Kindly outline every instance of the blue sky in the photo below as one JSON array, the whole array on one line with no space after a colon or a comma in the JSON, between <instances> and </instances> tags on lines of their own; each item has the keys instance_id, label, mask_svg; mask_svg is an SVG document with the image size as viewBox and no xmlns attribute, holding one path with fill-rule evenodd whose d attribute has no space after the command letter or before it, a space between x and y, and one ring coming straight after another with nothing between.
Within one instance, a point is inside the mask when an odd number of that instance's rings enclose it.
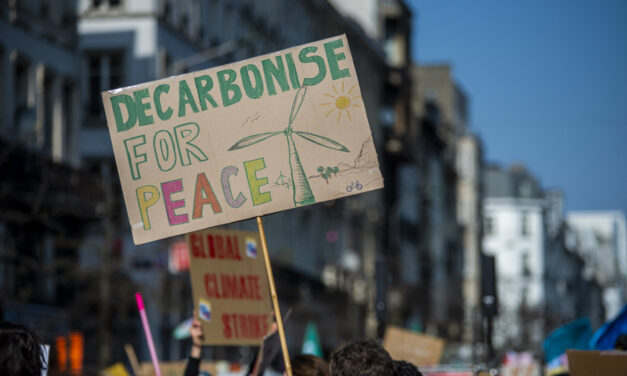
<instances>
[{"instance_id":1,"label":"blue sky","mask_svg":"<svg viewBox=\"0 0 627 376\"><path fill-rule=\"evenodd\" d=\"M561 188L565 194L567 210L600 210L617 209L627 211L627 1L621 0L472 0L406 0L414 11L413 40L413 60L423 63L452 63L456 80L470 97L471 129L483 138L486 160L506 165L517 162L523 163L538 177L545 188Z\"/></svg>"}]
</instances>

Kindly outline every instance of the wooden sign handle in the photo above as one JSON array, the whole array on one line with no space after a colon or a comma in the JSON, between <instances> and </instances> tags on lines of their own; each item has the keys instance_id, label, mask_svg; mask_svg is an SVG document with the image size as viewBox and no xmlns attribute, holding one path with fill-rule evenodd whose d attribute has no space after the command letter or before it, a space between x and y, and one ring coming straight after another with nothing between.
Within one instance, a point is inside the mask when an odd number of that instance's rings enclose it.
<instances>
[{"instance_id":1,"label":"wooden sign handle","mask_svg":"<svg viewBox=\"0 0 627 376\"><path fill-rule=\"evenodd\" d=\"M291 364L287 347L285 334L281 315L271 266L269 254L266 241L265 234L261 217L257 215L257 221L261 243L267 274L268 281L278 330L285 366L287 376L292 376Z\"/></svg>"}]
</instances>

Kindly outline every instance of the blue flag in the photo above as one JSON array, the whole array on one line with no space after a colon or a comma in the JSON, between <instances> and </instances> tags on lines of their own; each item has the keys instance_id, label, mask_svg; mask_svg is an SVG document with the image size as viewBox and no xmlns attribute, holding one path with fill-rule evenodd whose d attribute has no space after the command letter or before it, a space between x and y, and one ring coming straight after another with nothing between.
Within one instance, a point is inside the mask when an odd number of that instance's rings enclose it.
<instances>
[{"instance_id":1,"label":"blue flag","mask_svg":"<svg viewBox=\"0 0 627 376\"><path fill-rule=\"evenodd\" d=\"M582 318L566 324L556 329L550 333L543 343L543 347L545 355L545 359L547 363L565 353L567 349L588 350L590 338L592 337L592 331L589 318Z\"/></svg>"},{"instance_id":2,"label":"blue flag","mask_svg":"<svg viewBox=\"0 0 627 376\"><path fill-rule=\"evenodd\" d=\"M596 350L609 350L614 349L615 342L619 335L623 334L627 334L627 305L625 305L619 314L612 320L606 323L595 332L590 342L590 347Z\"/></svg>"}]
</instances>

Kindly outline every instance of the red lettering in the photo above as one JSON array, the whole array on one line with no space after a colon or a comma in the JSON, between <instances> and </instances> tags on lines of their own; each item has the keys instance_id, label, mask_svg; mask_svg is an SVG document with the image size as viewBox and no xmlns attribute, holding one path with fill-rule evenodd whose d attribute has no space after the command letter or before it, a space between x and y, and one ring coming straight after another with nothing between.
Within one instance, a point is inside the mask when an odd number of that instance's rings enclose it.
<instances>
[{"instance_id":1,"label":"red lettering","mask_svg":"<svg viewBox=\"0 0 627 376\"><path fill-rule=\"evenodd\" d=\"M213 274L207 273L205 276L205 286L207 297L229 299L254 300L263 300L261 292L261 284L259 276L255 275L221 274Z\"/></svg>"},{"instance_id":2,"label":"red lettering","mask_svg":"<svg viewBox=\"0 0 627 376\"><path fill-rule=\"evenodd\" d=\"M234 326L233 324L235 334L235 338L239 338L240 337L239 332L237 325L237 316L236 314L232 314L231 317L231 321L232 319Z\"/></svg>"},{"instance_id":3,"label":"red lettering","mask_svg":"<svg viewBox=\"0 0 627 376\"><path fill-rule=\"evenodd\" d=\"M260 318L255 316L251 316L251 320L250 325L251 323L250 331L251 329L251 335L253 338L258 337L260 336L261 330L261 322Z\"/></svg>"},{"instance_id":4,"label":"red lettering","mask_svg":"<svg viewBox=\"0 0 627 376\"><path fill-rule=\"evenodd\" d=\"M245 315L238 315L238 318L241 336L245 338L250 338L249 328L248 327L248 317Z\"/></svg>"},{"instance_id":5,"label":"red lettering","mask_svg":"<svg viewBox=\"0 0 627 376\"><path fill-rule=\"evenodd\" d=\"M207 273L204 278L205 282L205 288L207 297L214 298L221 298L221 297L218 286L216 275L214 274Z\"/></svg>"},{"instance_id":6,"label":"red lettering","mask_svg":"<svg viewBox=\"0 0 627 376\"><path fill-rule=\"evenodd\" d=\"M217 258L220 259L224 259L224 241L222 237L220 236L216 236L215 243L216 241L216 248Z\"/></svg>"},{"instance_id":7,"label":"red lettering","mask_svg":"<svg viewBox=\"0 0 627 376\"><path fill-rule=\"evenodd\" d=\"M251 299L262 300L262 298L260 294L260 288L259 277L257 276L249 276L251 283L252 286Z\"/></svg>"},{"instance_id":8,"label":"red lettering","mask_svg":"<svg viewBox=\"0 0 627 376\"><path fill-rule=\"evenodd\" d=\"M223 331L226 338L239 338L256 339L264 337L268 333L269 327L268 323L269 315L265 314L250 314L226 313L222 315Z\"/></svg>"},{"instance_id":9,"label":"red lettering","mask_svg":"<svg viewBox=\"0 0 627 376\"><path fill-rule=\"evenodd\" d=\"M208 236L207 234L207 240L209 247L209 257L213 259L214 257L215 259L215 253L214 240L213 235L209 234Z\"/></svg>"},{"instance_id":10,"label":"red lettering","mask_svg":"<svg viewBox=\"0 0 627 376\"><path fill-rule=\"evenodd\" d=\"M191 247L192 251L192 256L195 258L199 258L206 257L203 251L200 237L194 233L193 232L190 236Z\"/></svg>"},{"instance_id":11,"label":"red lettering","mask_svg":"<svg viewBox=\"0 0 627 376\"><path fill-rule=\"evenodd\" d=\"M225 337L225 338L230 339L232 336L232 332L231 328L229 324L230 319L228 314L224 314L222 315L223 329L223 333Z\"/></svg>"},{"instance_id":12,"label":"red lettering","mask_svg":"<svg viewBox=\"0 0 627 376\"><path fill-rule=\"evenodd\" d=\"M237 298L237 279L235 275L227 275L221 274L220 277L223 294L224 298Z\"/></svg>"},{"instance_id":13,"label":"red lettering","mask_svg":"<svg viewBox=\"0 0 627 376\"><path fill-rule=\"evenodd\" d=\"M234 249L232 239L231 237L227 237L226 240L226 258L229 259L233 260L237 259L236 252Z\"/></svg>"},{"instance_id":14,"label":"red lettering","mask_svg":"<svg viewBox=\"0 0 627 376\"><path fill-rule=\"evenodd\" d=\"M240 292L239 290L238 298L243 299L249 299L246 283L246 278L245 276L241 276L239 280L240 283L239 284Z\"/></svg>"}]
</instances>

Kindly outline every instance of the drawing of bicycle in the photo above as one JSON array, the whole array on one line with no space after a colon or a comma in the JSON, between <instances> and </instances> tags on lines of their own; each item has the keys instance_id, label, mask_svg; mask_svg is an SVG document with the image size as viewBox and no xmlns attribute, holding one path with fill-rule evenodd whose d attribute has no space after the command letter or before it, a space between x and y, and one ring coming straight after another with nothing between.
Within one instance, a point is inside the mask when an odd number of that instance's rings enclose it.
<instances>
[{"instance_id":1,"label":"drawing of bicycle","mask_svg":"<svg viewBox=\"0 0 627 376\"><path fill-rule=\"evenodd\" d=\"M361 190L363 189L363 185L357 180L353 182L346 186L346 191L349 192L353 191L353 189Z\"/></svg>"}]
</instances>

